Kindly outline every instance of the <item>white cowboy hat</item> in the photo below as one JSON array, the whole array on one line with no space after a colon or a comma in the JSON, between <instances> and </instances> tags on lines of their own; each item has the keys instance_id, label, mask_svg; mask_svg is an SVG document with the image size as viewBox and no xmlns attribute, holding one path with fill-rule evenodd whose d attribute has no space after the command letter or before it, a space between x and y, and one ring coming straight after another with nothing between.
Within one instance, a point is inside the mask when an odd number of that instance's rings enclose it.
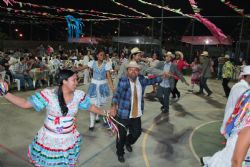
<instances>
[{"instance_id":1,"label":"white cowboy hat","mask_svg":"<svg viewBox=\"0 0 250 167\"><path fill-rule=\"evenodd\" d=\"M143 52L137 47L133 47L135 48L131 49L131 53L130 56L134 54L141 53Z\"/></svg>"},{"instance_id":2,"label":"white cowboy hat","mask_svg":"<svg viewBox=\"0 0 250 167\"><path fill-rule=\"evenodd\" d=\"M129 68L138 68L140 71L141 67L141 66L136 63L138 62L134 61L130 61L126 66L127 70Z\"/></svg>"},{"instance_id":3,"label":"white cowboy hat","mask_svg":"<svg viewBox=\"0 0 250 167\"><path fill-rule=\"evenodd\" d=\"M230 56L226 54L224 58L229 59L230 59Z\"/></svg>"},{"instance_id":4,"label":"white cowboy hat","mask_svg":"<svg viewBox=\"0 0 250 167\"><path fill-rule=\"evenodd\" d=\"M164 56L171 56L171 58L175 58L175 55L171 52L169 51L165 53Z\"/></svg>"},{"instance_id":5,"label":"white cowboy hat","mask_svg":"<svg viewBox=\"0 0 250 167\"><path fill-rule=\"evenodd\" d=\"M177 51L176 50L175 55L179 55L183 60L184 57L183 53L181 51Z\"/></svg>"},{"instance_id":6,"label":"white cowboy hat","mask_svg":"<svg viewBox=\"0 0 250 167\"><path fill-rule=\"evenodd\" d=\"M208 52L207 51L203 51L201 54L201 56L208 56Z\"/></svg>"},{"instance_id":7,"label":"white cowboy hat","mask_svg":"<svg viewBox=\"0 0 250 167\"><path fill-rule=\"evenodd\" d=\"M243 69L241 73L240 72L240 77L246 75L250 75L250 65L246 65L248 66L243 67Z\"/></svg>"}]
</instances>

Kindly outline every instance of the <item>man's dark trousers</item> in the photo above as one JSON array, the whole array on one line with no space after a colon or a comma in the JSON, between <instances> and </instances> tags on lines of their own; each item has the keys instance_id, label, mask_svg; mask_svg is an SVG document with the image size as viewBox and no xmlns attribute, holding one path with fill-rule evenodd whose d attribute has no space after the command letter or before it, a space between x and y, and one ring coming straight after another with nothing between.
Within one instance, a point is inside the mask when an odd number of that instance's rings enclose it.
<instances>
[{"instance_id":1,"label":"man's dark trousers","mask_svg":"<svg viewBox=\"0 0 250 167\"><path fill-rule=\"evenodd\" d=\"M140 117L136 118L122 119L118 117L117 116L117 121L118 121L126 127L126 129L123 127L119 125L117 125L118 127L120 138L117 137L116 144L117 151L117 155L123 155L124 153L124 148L125 144L127 144L131 145L135 143L140 136L141 134L141 119ZM127 136L127 131L127 128L129 131L129 133Z\"/></svg>"}]
</instances>

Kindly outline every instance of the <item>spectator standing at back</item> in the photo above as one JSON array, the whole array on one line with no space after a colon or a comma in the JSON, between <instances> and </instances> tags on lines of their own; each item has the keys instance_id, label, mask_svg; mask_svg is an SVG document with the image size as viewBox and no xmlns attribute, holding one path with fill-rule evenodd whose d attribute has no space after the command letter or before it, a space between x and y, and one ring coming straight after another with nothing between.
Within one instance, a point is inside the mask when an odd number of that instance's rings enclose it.
<instances>
[{"instance_id":1,"label":"spectator standing at back","mask_svg":"<svg viewBox=\"0 0 250 167\"><path fill-rule=\"evenodd\" d=\"M225 62L225 58L226 57L222 56L218 58L218 62L217 75L217 79L220 80L222 79L222 69Z\"/></svg>"},{"instance_id":2,"label":"spectator standing at back","mask_svg":"<svg viewBox=\"0 0 250 167\"><path fill-rule=\"evenodd\" d=\"M58 51L61 56L63 53L63 48L60 44L58 47Z\"/></svg>"},{"instance_id":3,"label":"spectator standing at back","mask_svg":"<svg viewBox=\"0 0 250 167\"><path fill-rule=\"evenodd\" d=\"M121 52L120 57L119 64L122 65L123 63L127 63L128 59L127 60L126 56L124 52Z\"/></svg>"},{"instance_id":4,"label":"spectator standing at back","mask_svg":"<svg viewBox=\"0 0 250 167\"><path fill-rule=\"evenodd\" d=\"M233 73L233 69L234 67L230 60L230 59L229 55L225 55L226 62L225 63L223 66L222 71L222 77L223 79L222 84L225 94L226 97L228 97L231 89L228 85L228 84L230 81L232 77Z\"/></svg>"},{"instance_id":5,"label":"spectator standing at back","mask_svg":"<svg viewBox=\"0 0 250 167\"><path fill-rule=\"evenodd\" d=\"M47 49L47 53L50 57L54 52L53 46L52 48L50 45L49 45L48 45Z\"/></svg>"},{"instance_id":6,"label":"spectator standing at back","mask_svg":"<svg viewBox=\"0 0 250 167\"><path fill-rule=\"evenodd\" d=\"M90 50L88 50L86 55L84 55L83 59L83 63L84 67L86 64L87 66L90 60L91 55ZM87 69L84 69L84 84L88 84L89 78L89 72L90 74L89 68L85 68Z\"/></svg>"},{"instance_id":7,"label":"spectator standing at back","mask_svg":"<svg viewBox=\"0 0 250 167\"><path fill-rule=\"evenodd\" d=\"M203 92L204 88L207 93L207 96L209 96L213 93L209 88L207 84L207 79L211 77L211 71L212 65L211 61L209 57L209 53L207 51L203 51L201 55L200 54L201 70L200 87L200 91L197 93L202 95L204 94L204 90Z\"/></svg>"},{"instance_id":8,"label":"spectator standing at back","mask_svg":"<svg viewBox=\"0 0 250 167\"><path fill-rule=\"evenodd\" d=\"M125 54L126 56L128 53L128 48L127 50L126 46L124 46L123 51Z\"/></svg>"},{"instance_id":9,"label":"spectator standing at back","mask_svg":"<svg viewBox=\"0 0 250 167\"><path fill-rule=\"evenodd\" d=\"M43 57L45 53L45 49L42 43L37 49L39 53L38 54L40 55L37 55Z\"/></svg>"},{"instance_id":10,"label":"spectator standing at back","mask_svg":"<svg viewBox=\"0 0 250 167\"><path fill-rule=\"evenodd\" d=\"M240 71L244 71L243 70L246 65L248 65L248 64L247 60L242 60L240 68Z\"/></svg>"}]
</instances>

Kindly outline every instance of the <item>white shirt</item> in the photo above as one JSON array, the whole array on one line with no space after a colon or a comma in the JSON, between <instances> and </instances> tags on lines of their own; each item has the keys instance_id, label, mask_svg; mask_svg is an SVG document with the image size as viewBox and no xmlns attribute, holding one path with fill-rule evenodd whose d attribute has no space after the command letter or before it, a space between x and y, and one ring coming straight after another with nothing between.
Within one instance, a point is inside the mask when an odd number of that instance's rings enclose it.
<instances>
[{"instance_id":1,"label":"white shirt","mask_svg":"<svg viewBox=\"0 0 250 167\"><path fill-rule=\"evenodd\" d=\"M225 109L224 117L222 125L220 131L223 134L225 130L225 127L227 122L234 110L236 104L239 98L243 93L249 89L250 89L250 85L243 79L242 78L239 82L234 85L231 89L231 91L229 95Z\"/></svg>"},{"instance_id":2,"label":"white shirt","mask_svg":"<svg viewBox=\"0 0 250 167\"><path fill-rule=\"evenodd\" d=\"M88 63L90 60L88 55L85 55L83 58L83 65L88 65Z\"/></svg>"},{"instance_id":3,"label":"white shirt","mask_svg":"<svg viewBox=\"0 0 250 167\"><path fill-rule=\"evenodd\" d=\"M136 83L137 94L138 102L138 113L137 117L141 117L142 115L141 105L142 95L142 88L138 78L137 76ZM134 100L133 95L134 97L134 82L130 81L131 91L131 107L130 114L129 118L133 118L132 115L133 104Z\"/></svg>"}]
</instances>

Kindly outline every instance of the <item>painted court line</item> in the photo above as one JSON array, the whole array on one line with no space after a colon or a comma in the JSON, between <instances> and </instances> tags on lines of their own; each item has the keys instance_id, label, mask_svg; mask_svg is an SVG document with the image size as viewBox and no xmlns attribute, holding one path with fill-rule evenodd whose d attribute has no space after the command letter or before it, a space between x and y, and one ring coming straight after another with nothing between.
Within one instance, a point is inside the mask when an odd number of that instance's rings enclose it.
<instances>
[{"instance_id":1,"label":"painted court line","mask_svg":"<svg viewBox=\"0 0 250 167\"><path fill-rule=\"evenodd\" d=\"M146 143L149 135L147 134L151 131L152 131L155 125L154 123L150 126L149 130L148 128L146 132L145 132L142 144L142 149L143 157L146 167L150 167L150 163L147 155L146 148Z\"/></svg>"},{"instance_id":2,"label":"painted court line","mask_svg":"<svg viewBox=\"0 0 250 167\"><path fill-rule=\"evenodd\" d=\"M13 103L0 103L0 105L8 105Z\"/></svg>"},{"instance_id":3,"label":"painted court line","mask_svg":"<svg viewBox=\"0 0 250 167\"><path fill-rule=\"evenodd\" d=\"M146 167L151 167L150 164L150 163L147 153L146 149L146 145L149 134L150 131L151 133L156 125L156 124L157 123L153 122L148 129L144 133L142 144L142 151L143 157ZM174 115L174 112L172 112L169 116L169 117Z\"/></svg>"},{"instance_id":4,"label":"painted court line","mask_svg":"<svg viewBox=\"0 0 250 167\"><path fill-rule=\"evenodd\" d=\"M31 167L32 166L30 162L25 158L19 155L15 152L12 150L1 144L0 145L0 149L2 149L7 153L23 161L24 162L28 163ZM79 167L81 167L85 165L90 161L101 153L106 150L112 145L116 142L114 141L112 142L108 145L96 153L86 160L84 162L80 163Z\"/></svg>"},{"instance_id":5,"label":"painted court line","mask_svg":"<svg viewBox=\"0 0 250 167\"><path fill-rule=\"evenodd\" d=\"M148 133L152 131L154 128L156 124L154 123L152 123L151 126L147 130L144 135L142 143L142 149L143 157L146 167L151 167L150 164L150 162L147 155L146 146L147 140L149 135ZM217 122L221 122L221 120L214 120L216 121L212 121L205 123L204 123L198 126L194 129L190 135L189 140L189 146L192 153L197 161L200 162L200 158L199 157L196 153L193 146L192 141L193 136L196 131L202 127L208 124L214 123Z\"/></svg>"},{"instance_id":6,"label":"painted court line","mask_svg":"<svg viewBox=\"0 0 250 167\"><path fill-rule=\"evenodd\" d=\"M192 143L192 139L195 132L202 127L212 123L219 122L221 122L221 120L214 120L216 121L212 121L204 123L196 127L192 132L189 137L189 146L192 153L197 161L200 162L200 158L195 151L195 150Z\"/></svg>"}]
</instances>

